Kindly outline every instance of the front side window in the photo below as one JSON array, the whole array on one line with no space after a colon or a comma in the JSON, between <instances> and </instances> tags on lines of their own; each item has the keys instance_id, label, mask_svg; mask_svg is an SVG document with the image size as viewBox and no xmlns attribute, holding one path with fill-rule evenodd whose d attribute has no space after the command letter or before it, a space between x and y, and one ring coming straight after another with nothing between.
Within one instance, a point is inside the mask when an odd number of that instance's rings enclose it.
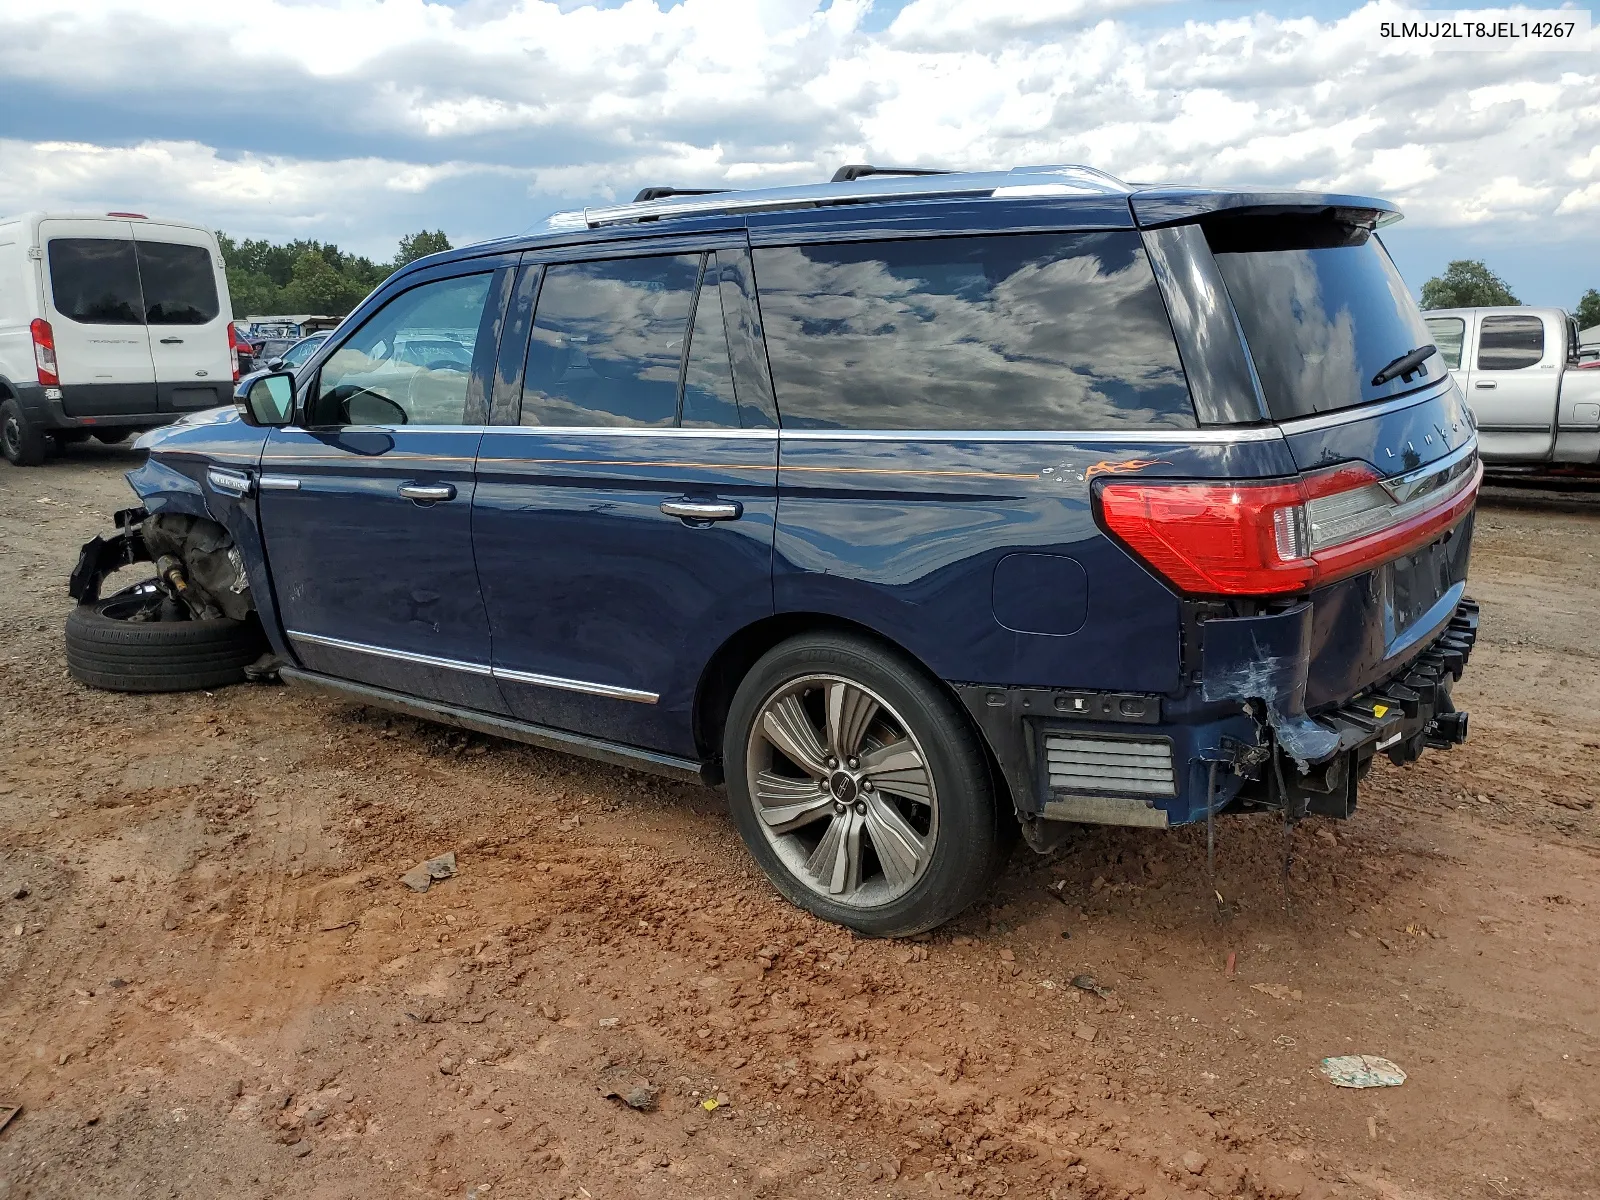
<instances>
[{"instance_id":1,"label":"front side window","mask_svg":"<svg viewBox=\"0 0 1600 1200\"><path fill-rule=\"evenodd\" d=\"M52 296L56 311L69 320L83 324L143 325L145 321L134 242L129 239L59 238L48 242L48 257Z\"/></svg>"},{"instance_id":2,"label":"front side window","mask_svg":"<svg viewBox=\"0 0 1600 1200\"><path fill-rule=\"evenodd\" d=\"M205 325L216 319L220 310L212 259L205 247L169 243L138 241L136 245L146 322L151 325Z\"/></svg>"},{"instance_id":3,"label":"front side window","mask_svg":"<svg viewBox=\"0 0 1600 1200\"><path fill-rule=\"evenodd\" d=\"M450 425L463 423L475 349L492 275L485 273L434 281L408 290L387 303L328 358L320 370L309 422L314 425Z\"/></svg>"},{"instance_id":4,"label":"front side window","mask_svg":"<svg viewBox=\"0 0 1600 1200\"><path fill-rule=\"evenodd\" d=\"M1452 317L1428 317L1426 324L1439 351L1449 369L1455 370L1461 367L1463 351L1465 323L1463 319Z\"/></svg>"},{"instance_id":5,"label":"front side window","mask_svg":"<svg viewBox=\"0 0 1600 1200\"><path fill-rule=\"evenodd\" d=\"M524 375L520 422L524 426L573 427L671 427L677 422L680 375L691 308L700 274L701 254L632 258L549 266L540 290Z\"/></svg>"},{"instance_id":6,"label":"front side window","mask_svg":"<svg viewBox=\"0 0 1600 1200\"><path fill-rule=\"evenodd\" d=\"M1484 317L1481 325L1476 366L1479 370L1502 371L1518 370L1537 365L1544 356L1545 337L1543 321L1537 316L1500 315Z\"/></svg>"},{"instance_id":7,"label":"front side window","mask_svg":"<svg viewBox=\"0 0 1600 1200\"><path fill-rule=\"evenodd\" d=\"M1093 430L1134 426L1195 427L1195 416L1167 315L1137 233L1120 232L959 237L755 249L755 273L776 396L784 426L817 428L972 430Z\"/></svg>"}]
</instances>

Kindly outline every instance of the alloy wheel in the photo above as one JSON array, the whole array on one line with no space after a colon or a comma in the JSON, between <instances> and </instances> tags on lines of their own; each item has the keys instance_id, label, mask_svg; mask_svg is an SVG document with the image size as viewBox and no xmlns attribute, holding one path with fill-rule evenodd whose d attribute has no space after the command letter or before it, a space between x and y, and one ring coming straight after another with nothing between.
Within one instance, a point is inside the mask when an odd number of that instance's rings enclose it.
<instances>
[{"instance_id":1,"label":"alloy wheel","mask_svg":"<svg viewBox=\"0 0 1600 1200\"><path fill-rule=\"evenodd\" d=\"M838 676L817 674L792 680L775 689L759 706L747 745L748 787L761 830L787 870L804 887L835 902L862 908L892 903L911 890L930 864L938 831L938 799L929 760L905 721L885 700L857 682Z\"/></svg>"}]
</instances>

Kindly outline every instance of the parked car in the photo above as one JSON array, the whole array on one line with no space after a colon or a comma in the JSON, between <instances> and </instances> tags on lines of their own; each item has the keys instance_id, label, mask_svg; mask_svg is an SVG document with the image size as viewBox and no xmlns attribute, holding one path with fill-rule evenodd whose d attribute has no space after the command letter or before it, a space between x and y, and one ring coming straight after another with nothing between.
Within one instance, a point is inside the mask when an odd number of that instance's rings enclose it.
<instances>
[{"instance_id":1,"label":"parked car","mask_svg":"<svg viewBox=\"0 0 1600 1200\"><path fill-rule=\"evenodd\" d=\"M108 442L172 421L184 413L228 402L238 373L226 280L214 234L198 225L128 213L94 214L34 212L0 220L0 451L15 466L41 463L52 440L76 440L92 435Z\"/></svg>"},{"instance_id":2,"label":"parked car","mask_svg":"<svg viewBox=\"0 0 1600 1200\"><path fill-rule=\"evenodd\" d=\"M1582 364L1577 322L1560 309L1515 306L1431 310L1424 315L1429 329L1456 380L1467 395L1476 420L1483 459L1491 470L1525 470L1551 466L1600 467L1600 378L1573 371Z\"/></svg>"},{"instance_id":3,"label":"parked car","mask_svg":"<svg viewBox=\"0 0 1600 1200\"><path fill-rule=\"evenodd\" d=\"M286 370L294 372L304 365L315 351L327 339L327 334L319 333L296 341L279 355L270 359L263 359L260 369L242 376L235 389L236 395L243 395L258 376L271 372Z\"/></svg>"},{"instance_id":4,"label":"parked car","mask_svg":"<svg viewBox=\"0 0 1600 1200\"><path fill-rule=\"evenodd\" d=\"M222 685L269 648L282 679L406 713L688 780L722 783L746 846L782 894L815 913L873 935L913 934L950 918L981 894L1018 834L1044 852L1087 823L1168 828L1229 811L1348 817L1375 754L1403 763L1467 736L1450 694L1477 634L1476 606L1464 595L1480 467L1470 413L1374 230L1399 215L1387 201L1359 196L1131 186L1083 167L904 177L878 172L825 185L661 198L553 218L548 231L438 255L391 276L299 370L258 377L240 404L145 436L149 462L129 477L142 503L84 549L73 579L67 662L78 680L128 691ZM162 563L160 578L100 600L106 569L143 558ZM461 355L408 352L425 342L461 346Z\"/></svg>"}]
</instances>

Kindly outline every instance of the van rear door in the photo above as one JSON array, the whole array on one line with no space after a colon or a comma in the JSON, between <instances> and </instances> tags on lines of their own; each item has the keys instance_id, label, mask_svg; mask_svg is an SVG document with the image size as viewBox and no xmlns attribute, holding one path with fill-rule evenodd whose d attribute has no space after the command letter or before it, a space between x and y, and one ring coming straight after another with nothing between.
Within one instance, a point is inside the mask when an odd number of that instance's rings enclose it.
<instances>
[{"instance_id":1,"label":"van rear door","mask_svg":"<svg viewBox=\"0 0 1600 1200\"><path fill-rule=\"evenodd\" d=\"M232 320L223 266L212 235L198 228L137 221L133 226L160 412L183 412L228 403L232 394L233 372L227 329Z\"/></svg>"},{"instance_id":2,"label":"van rear door","mask_svg":"<svg viewBox=\"0 0 1600 1200\"><path fill-rule=\"evenodd\" d=\"M1491 460L1540 462L1549 458L1553 449L1560 368L1564 360L1562 327L1547 315L1536 312L1513 313L1488 311L1478 313L1469 395L1485 451Z\"/></svg>"},{"instance_id":3,"label":"van rear door","mask_svg":"<svg viewBox=\"0 0 1600 1200\"><path fill-rule=\"evenodd\" d=\"M39 243L43 251L45 313L53 332L65 413L78 418L124 413L143 413L156 411L155 372L143 309L136 253L130 221L98 219L45 219L39 224Z\"/></svg>"}]
</instances>

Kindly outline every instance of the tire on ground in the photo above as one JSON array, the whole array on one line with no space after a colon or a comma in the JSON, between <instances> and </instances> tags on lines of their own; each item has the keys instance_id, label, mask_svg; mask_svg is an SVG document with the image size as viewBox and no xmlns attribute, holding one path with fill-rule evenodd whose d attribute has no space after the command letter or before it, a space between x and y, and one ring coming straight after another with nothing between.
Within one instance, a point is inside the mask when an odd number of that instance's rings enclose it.
<instances>
[{"instance_id":1,"label":"tire on ground","mask_svg":"<svg viewBox=\"0 0 1600 1200\"><path fill-rule=\"evenodd\" d=\"M122 692L173 692L209 689L245 681L244 668L268 649L259 624L253 615L247 620L129 621L106 615L105 608L126 600L126 590L98 602L76 606L66 619L65 642L69 673L80 682L99 689Z\"/></svg>"},{"instance_id":2,"label":"tire on ground","mask_svg":"<svg viewBox=\"0 0 1600 1200\"><path fill-rule=\"evenodd\" d=\"M794 637L773 648L753 666L736 691L725 728L723 751L729 807L744 843L771 882L787 899L817 916L874 937L901 937L923 932L952 919L983 895L1003 866L1016 838L1009 799L998 796L979 737L957 702L911 660L867 638L845 633L825 632ZM908 893L880 906L860 907L831 900L796 878L767 841L748 784L746 750L753 725L763 701L787 682L818 673L838 675L869 687L900 713L927 754L938 798L938 829L930 864Z\"/></svg>"},{"instance_id":3,"label":"tire on ground","mask_svg":"<svg viewBox=\"0 0 1600 1200\"><path fill-rule=\"evenodd\" d=\"M17 400L9 398L0 403L0 452L6 460L17 466L36 466L44 461L47 450L45 433L27 421Z\"/></svg>"}]
</instances>

